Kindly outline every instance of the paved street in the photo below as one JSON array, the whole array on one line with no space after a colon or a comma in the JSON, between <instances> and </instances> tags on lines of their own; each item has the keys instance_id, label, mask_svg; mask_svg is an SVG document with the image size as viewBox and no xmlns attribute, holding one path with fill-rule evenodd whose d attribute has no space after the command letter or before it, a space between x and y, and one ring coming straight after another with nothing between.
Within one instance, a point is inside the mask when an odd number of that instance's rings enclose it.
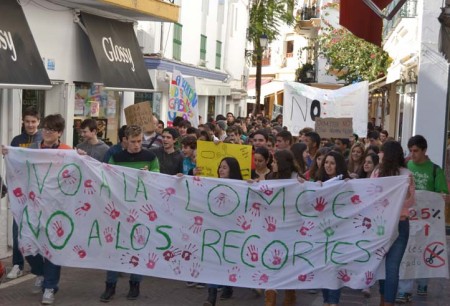
<instances>
[{"instance_id":1,"label":"paved street","mask_svg":"<svg viewBox=\"0 0 450 306\"><path fill-rule=\"evenodd\" d=\"M146 277L143 281L141 287L141 297L135 301L127 301L125 297L128 290L128 276L125 275L119 279L116 296L108 305L151 305L164 306L183 305L187 306L194 305L202 305L207 293L206 289L187 288L183 282ZM55 305L106 305L98 299L104 288L105 271L97 270L70 268L63 268L61 277L60 290L56 296ZM34 295L30 292L34 282L34 277L28 273L24 277L11 281L6 281L0 285L0 305L29 306L40 305L41 294ZM431 281L428 298L414 296L414 302L409 304L420 306L431 305L436 306L441 305L450 306L450 280L435 279ZM233 305L252 306L263 305L264 297L258 297L249 289L236 288L233 299L226 301L218 301L217 306L229 306ZM363 305L378 306L378 296L376 285L372 290L372 297L368 299L363 297L359 290L344 289L340 305ZM315 294L310 294L305 291L297 291L297 305L305 305L318 306L322 305L321 293ZM277 305L282 305L282 292ZM3 260L4 263L10 263L10 258Z\"/></svg>"}]
</instances>

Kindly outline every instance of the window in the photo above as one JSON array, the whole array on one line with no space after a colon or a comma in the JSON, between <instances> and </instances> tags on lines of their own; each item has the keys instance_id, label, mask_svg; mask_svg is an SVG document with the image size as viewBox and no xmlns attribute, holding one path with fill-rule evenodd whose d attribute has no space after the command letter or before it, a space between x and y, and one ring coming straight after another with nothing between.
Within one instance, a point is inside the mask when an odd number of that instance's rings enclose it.
<instances>
[{"instance_id":1,"label":"window","mask_svg":"<svg viewBox=\"0 0 450 306\"><path fill-rule=\"evenodd\" d=\"M287 41L286 44L286 58L290 58L293 57L294 43L294 41L290 40L292 41Z\"/></svg>"},{"instance_id":2,"label":"window","mask_svg":"<svg viewBox=\"0 0 450 306\"><path fill-rule=\"evenodd\" d=\"M221 69L221 56L222 42L220 41L216 41L216 51L215 64L215 68L217 69Z\"/></svg>"},{"instance_id":3,"label":"window","mask_svg":"<svg viewBox=\"0 0 450 306\"><path fill-rule=\"evenodd\" d=\"M181 56L182 36L182 25L174 22L173 46L173 59L177 60L181 60Z\"/></svg>"},{"instance_id":4,"label":"window","mask_svg":"<svg viewBox=\"0 0 450 306\"><path fill-rule=\"evenodd\" d=\"M203 61L202 64L202 66L204 66L206 62L206 52L207 40L207 36L203 35L201 35L200 50L200 60Z\"/></svg>"}]
</instances>

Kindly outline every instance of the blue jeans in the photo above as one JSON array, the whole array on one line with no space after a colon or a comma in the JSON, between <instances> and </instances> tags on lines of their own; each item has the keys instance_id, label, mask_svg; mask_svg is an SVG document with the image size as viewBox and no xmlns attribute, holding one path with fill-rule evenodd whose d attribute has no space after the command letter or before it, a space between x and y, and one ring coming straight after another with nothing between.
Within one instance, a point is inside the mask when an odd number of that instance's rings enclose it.
<instances>
[{"instance_id":1,"label":"blue jeans","mask_svg":"<svg viewBox=\"0 0 450 306\"><path fill-rule=\"evenodd\" d=\"M340 297L341 293L341 289L334 290L330 289L322 289L323 301L324 304L339 304Z\"/></svg>"},{"instance_id":2,"label":"blue jeans","mask_svg":"<svg viewBox=\"0 0 450 306\"><path fill-rule=\"evenodd\" d=\"M13 236L13 256L12 261L13 265L18 265L21 270L23 270L24 266L24 258L19 249L18 234L19 236L19 228L15 220L13 220L13 226L12 230Z\"/></svg>"},{"instance_id":3,"label":"blue jeans","mask_svg":"<svg viewBox=\"0 0 450 306\"><path fill-rule=\"evenodd\" d=\"M390 303L394 303L397 292L399 280L399 273L401 261L405 251L408 242L409 236L409 220L405 220L403 221L399 221L398 227L398 231L399 235L390 248L386 255L385 263L385 267L386 271L385 280L379 280L379 289L380 295L384 295L385 302Z\"/></svg>"},{"instance_id":4,"label":"blue jeans","mask_svg":"<svg viewBox=\"0 0 450 306\"><path fill-rule=\"evenodd\" d=\"M53 264L53 263L39 254L35 256L27 256L26 258L31 267L31 273L40 276L44 277L43 285L43 289L53 289L57 292L60 278L61 266Z\"/></svg>"},{"instance_id":5,"label":"blue jeans","mask_svg":"<svg viewBox=\"0 0 450 306\"><path fill-rule=\"evenodd\" d=\"M117 283L118 276L119 272L115 271L107 271L106 280L107 283L113 283L113 284ZM141 282L141 281L143 277L142 275L132 274L130 274L130 281L135 282Z\"/></svg>"}]
</instances>

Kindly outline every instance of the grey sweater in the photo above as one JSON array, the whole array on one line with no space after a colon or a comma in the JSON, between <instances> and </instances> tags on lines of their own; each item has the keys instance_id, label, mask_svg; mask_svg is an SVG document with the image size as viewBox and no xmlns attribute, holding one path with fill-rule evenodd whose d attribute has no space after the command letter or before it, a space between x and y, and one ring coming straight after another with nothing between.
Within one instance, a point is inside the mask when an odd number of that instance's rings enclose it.
<instances>
[{"instance_id":1,"label":"grey sweater","mask_svg":"<svg viewBox=\"0 0 450 306\"><path fill-rule=\"evenodd\" d=\"M77 148L78 149L84 150L87 154L88 155L97 160L101 162L103 161L104 154L108 151L109 147L109 146L102 141L100 139L97 144L93 145L85 141L78 145Z\"/></svg>"}]
</instances>

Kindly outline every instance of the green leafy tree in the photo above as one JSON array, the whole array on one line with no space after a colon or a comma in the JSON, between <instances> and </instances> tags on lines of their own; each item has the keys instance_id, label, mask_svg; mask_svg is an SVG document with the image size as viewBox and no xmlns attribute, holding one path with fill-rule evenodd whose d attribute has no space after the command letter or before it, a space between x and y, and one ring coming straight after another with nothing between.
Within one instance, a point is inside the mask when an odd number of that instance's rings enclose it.
<instances>
[{"instance_id":1,"label":"green leafy tree","mask_svg":"<svg viewBox=\"0 0 450 306\"><path fill-rule=\"evenodd\" d=\"M262 36L266 36L269 43L275 39L280 34L279 29L282 24L292 25L295 19L294 16L294 7L296 0L253 0L251 3L248 34L248 40L252 42L254 47L253 58L253 62L256 62L256 105L254 110L254 114L259 113L260 107L261 72L261 64L263 51L264 51L260 44L260 39Z\"/></svg>"},{"instance_id":2,"label":"green leafy tree","mask_svg":"<svg viewBox=\"0 0 450 306\"><path fill-rule=\"evenodd\" d=\"M379 78L387 73L387 69L392 61L387 52L375 45L357 37L345 28L335 28L322 17L322 24L321 33L317 39L319 51L328 59L328 69L327 73L336 75L338 80L343 80L348 84L364 80L373 81ZM321 16L327 15L326 13Z\"/></svg>"}]
</instances>

